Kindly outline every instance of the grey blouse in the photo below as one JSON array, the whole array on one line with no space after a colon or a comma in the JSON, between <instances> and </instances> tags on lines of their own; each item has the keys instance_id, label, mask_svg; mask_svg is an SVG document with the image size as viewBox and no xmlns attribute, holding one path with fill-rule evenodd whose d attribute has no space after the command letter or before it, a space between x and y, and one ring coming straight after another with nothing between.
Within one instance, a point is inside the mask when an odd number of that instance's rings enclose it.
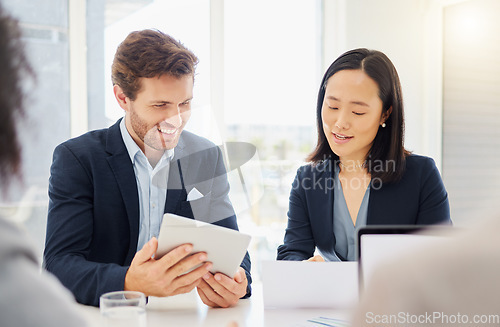
<instances>
[{"instance_id":1,"label":"grey blouse","mask_svg":"<svg viewBox=\"0 0 500 327\"><path fill-rule=\"evenodd\" d=\"M355 259L356 246L355 246L357 230L362 226L366 226L368 205L370 192L370 186L368 186L362 201L356 221L356 226L354 226L344 197L342 186L339 179L339 169L338 165L335 165L334 187L333 216L333 233L335 237L335 256L330 255L324 256L325 260L330 261L354 261Z\"/></svg>"}]
</instances>

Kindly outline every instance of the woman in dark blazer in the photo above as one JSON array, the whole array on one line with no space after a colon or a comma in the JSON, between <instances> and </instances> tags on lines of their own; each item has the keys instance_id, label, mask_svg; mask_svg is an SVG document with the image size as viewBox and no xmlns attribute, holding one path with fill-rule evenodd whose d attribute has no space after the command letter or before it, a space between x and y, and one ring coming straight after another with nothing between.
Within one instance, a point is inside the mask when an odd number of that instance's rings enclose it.
<instances>
[{"instance_id":1,"label":"woman in dark blazer","mask_svg":"<svg viewBox=\"0 0 500 327\"><path fill-rule=\"evenodd\" d=\"M425 225L451 222L447 192L434 162L431 158L411 154L403 147L404 127L404 114L401 87L397 71L387 56L377 50L357 49L346 52L333 62L323 77L317 100L317 117L318 139L316 148L308 158L309 164L300 168L293 183L289 202L288 223L283 244L278 249L278 260L345 261L355 260L355 230L363 225ZM321 254L313 257L316 248Z\"/></svg>"}]
</instances>

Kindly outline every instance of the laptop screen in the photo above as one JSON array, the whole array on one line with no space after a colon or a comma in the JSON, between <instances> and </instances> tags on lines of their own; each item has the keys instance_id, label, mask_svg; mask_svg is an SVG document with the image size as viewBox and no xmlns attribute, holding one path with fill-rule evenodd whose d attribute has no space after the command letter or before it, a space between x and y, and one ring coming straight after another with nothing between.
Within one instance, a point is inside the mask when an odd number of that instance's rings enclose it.
<instances>
[{"instance_id":1,"label":"laptop screen","mask_svg":"<svg viewBox=\"0 0 500 327\"><path fill-rule=\"evenodd\" d=\"M372 274L379 266L383 266L385 262L390 261L409 252L436 242L443 240L434 231L442 231L444 226L423 226L408 225L404 226L369 226L363 227L358 230L357 241L357 252L359 280L359 287L360 293L366 287Z\"/></svg>"}]
</instances>

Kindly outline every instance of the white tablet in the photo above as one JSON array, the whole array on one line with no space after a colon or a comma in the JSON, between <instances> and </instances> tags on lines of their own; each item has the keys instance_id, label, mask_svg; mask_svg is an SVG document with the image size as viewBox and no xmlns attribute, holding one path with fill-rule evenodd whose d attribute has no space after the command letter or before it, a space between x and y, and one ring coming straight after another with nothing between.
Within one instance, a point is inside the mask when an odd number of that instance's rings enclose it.
<instances>
[{"instance_id":1,"label":"white tablet","mask_svg":"<svg viewBox=\"0 0 500 327\"><path fill-rule=\"evenodd\" d=\"M219 226L168 213L164 215L158 239L158 249L154 258L159 258L182 244L189 243L193 245L193 253L198 252L207 252L208 261L213 263L211 271L213 273L219 272L233 278L245 255L251 239L251 236L232 229Z\"/></svg>"}]
</instances>

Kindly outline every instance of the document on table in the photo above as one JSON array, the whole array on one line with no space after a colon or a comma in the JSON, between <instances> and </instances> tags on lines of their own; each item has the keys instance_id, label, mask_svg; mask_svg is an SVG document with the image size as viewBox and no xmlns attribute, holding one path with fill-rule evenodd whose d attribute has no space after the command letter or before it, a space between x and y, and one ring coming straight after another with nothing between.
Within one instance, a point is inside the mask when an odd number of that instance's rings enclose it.
<instances>
[{"instance_id":1,"label":"document on table","mask_svg":"<svg viewBox=\"0 0 500 327\"><path fill-rule=\"evenodd\" d=\"M321 317L317 317L309 319L304 323L299 323L296 327L345 327L350 327L351 325L349 321L341 319L327 317L319 316Z\"/></svg>"},{"instance_id":2,"label":"document on table","mask_svg":"<svg viewBox=\"0 0 500 327\"><path fill-rule=\"evenodd\" d=\"M265 308L352 308L358 300L358 262L317 262L295 261L262 261L262 277L264 304Z\"/></svg>"}]
</instances>

